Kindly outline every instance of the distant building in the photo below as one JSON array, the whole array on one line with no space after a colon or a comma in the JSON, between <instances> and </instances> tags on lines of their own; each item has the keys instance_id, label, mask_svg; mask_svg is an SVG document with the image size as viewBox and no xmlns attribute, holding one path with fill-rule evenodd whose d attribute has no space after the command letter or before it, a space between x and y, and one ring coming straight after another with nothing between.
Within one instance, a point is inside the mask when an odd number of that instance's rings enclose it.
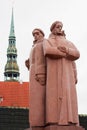
<instances>
[{"instance_id":1,"label":"distant building","mask_svg":"<svg viewBox=\"0 0 87 130\"><path fill-rule=\"evenodd\" d=\"M29 109L29 83L27 82L19 83L21 82L0 82L0 107L4 107L15 108L24 108L27 109L25 108Z\"/></svg>"},{"instance_id":2,"label":"distant building","mask_svg":"<svg viewBox=\"0 0 87 130\"><path fill-rule=\"evenodd\" d=\"M24 82L20 81L19 76L20 78L19 68L17 64L17 57L16 40L14 28L14 24L13 9L12 10L11 25L10 29L9 40L8 40L9 42L7 50L7 62L5 66L4 73L4 81L2 82L0 82L0 130L24 130L24 129L29 127L29 82Z\"/></svg>"},{"instance_id":3,"label":"distant building","mask_svg":"<svg viewBox=\"0 0 87 130\"><path fill-rule=\"evenodd\" d=\"M14 26L14 21L13 12L13 8L12 10L11 24L10 29L9 40L9 44L7 50L7 62L5 66L4 75L4 80L7 81L19 81L19 77L20 73L19 72L19 68L17 64L17 53L16 44L16 40Z\"/></svg>"},{"instance_id":4,"label":"distant building","mask_svg":"<svg viewBox=\"0 0 87 130\"><path fill-rule=\"evenodd\" d=\"M8 82L0 82L0 130L24 130L24 129L29 127L29 83L27 82L19 83L21 82L10 82L6 81Z\"/></svg>"}]
</instances>

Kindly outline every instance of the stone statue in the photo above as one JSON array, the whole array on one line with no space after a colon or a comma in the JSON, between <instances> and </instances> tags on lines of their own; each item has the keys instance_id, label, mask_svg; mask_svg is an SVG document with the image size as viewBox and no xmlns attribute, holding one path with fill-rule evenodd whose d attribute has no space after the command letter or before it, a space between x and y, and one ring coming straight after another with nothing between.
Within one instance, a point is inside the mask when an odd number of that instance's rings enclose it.
<instances>
[{"instance_id":1,"label":"stone statue","mask_svg":"<svg viewBox=\"0 0 87 130\"><path fill-rule=\"evenodd\" d=\"M59 125L78 125L79 123L78 116L77 97L76 92L76 88L75 84L77 83L76 66L74 61L78 59L80 57L80 53L79 52L73 43L69 41L65 38L65 34L62 30L63 25L62 22L58 21L57 21L53 23L50 29L51 31L51 33L47 41L44 42L44 54L46 58L47 67L47 71L46 73L47 77L46 82L46 123L48 124L53 123L51 124L55 123Z\"/></svg>"},{"instance_id":2,"label":"stone statue","mask_svg":"<svg viewBox=\"0 0 87 130\"><path fill-rule=\"evenodd\" d=\"M30 107L29 112L29 116L30 114L29 118L30 124L31 127L40 126L44 126L45 124L45 104L44 106L45 102L45 85L46 66L45 59L43 51L43 44L42 46L44 39L44 33L41 29L35 28L37 29L34 29L32 33L34 38L33 44L30 54L30 58L27 60L25 62L26 67L30 70L30 81L29 85L30 91L29 90L30 94L29 93L30 97L29 104L30 102L29 109Z\"/></svg>"},{"instance_id":3,"label":"stone statue","mask_svg":"<svg viewBox=\"0 0 87 130\"><path fill-rule=\"evenodd\" d=\"M30 109L30 124L32 128L32 130L83 130L83 128L79 127L78 111L77 98L76 89L77 77L77 73L75 61L76 60L80 57L80 54L78 50L72 42L67 40L66 37L65 33L62 29L63 25L61 21L57 21L52 24L50 28L51 34L50 34L48 39L44 39L44 34L42 30L36 29L33 31L33 35L35 39L32 49L29 61L28 63L30 62Z\"/></svg>"}]
</instances>

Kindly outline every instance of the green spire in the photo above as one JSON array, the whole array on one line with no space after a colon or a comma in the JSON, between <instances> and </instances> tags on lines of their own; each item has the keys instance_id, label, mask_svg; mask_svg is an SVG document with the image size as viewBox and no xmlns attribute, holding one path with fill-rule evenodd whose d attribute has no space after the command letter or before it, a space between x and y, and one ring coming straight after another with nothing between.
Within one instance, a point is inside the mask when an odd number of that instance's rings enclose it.
<instances>
[{"instance_id":1,"label":"green spire","mask_svg":"<svg viewBox=\"0 0 87 130\"><path fill-rule=\"evenodd\" d=\"M13 9L12 7L12 11L11 24L10 29L10 33L9 37L13 37L11 36L15 37L14 26L14 18L13 13Z\"/></svg>"},{"instance_id":2,"label":"green spire","mask_svg":"<svg viewBox=\"0 0 87 130\"><path fill-rule=\"evenodd\" d=\"M19 67L17 63L17 51L16 46L15 42L16 44L16 39L14 31L14 26L13 11L13 7L12 9L12 13L11 22L10 31L9 40L9 44L7 50L7 62L5 66L4 73L5 81L19 81L19 77L20 75L19 71Z\"/></svg>"}]
</instances>

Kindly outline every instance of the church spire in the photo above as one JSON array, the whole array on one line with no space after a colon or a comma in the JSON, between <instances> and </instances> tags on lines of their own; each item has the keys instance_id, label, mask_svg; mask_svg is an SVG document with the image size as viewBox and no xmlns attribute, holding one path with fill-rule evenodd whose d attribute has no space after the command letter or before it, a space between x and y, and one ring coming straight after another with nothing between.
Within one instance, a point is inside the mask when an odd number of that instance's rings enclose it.
<instances>
[{"instance_id":1,"label":"church spire","mask_svg":"<svg viewBox=\"0 0 87 130\"><path fill-rule=\"evenodd\" d=\"M12 36L14 37L15 36L14 25L14 18L13 13L13 9L12 7L12 11L11 24L10 29L10 33L9 37L13 37Z\"/></svg>"},{"instance_id":2,"label":"church spire","mask_svg":"<svg viewBox=\"0 0 87 130\"><path fill-rule=\"evenodd\" d=\"M12 13L11 22L10 31L9 40L9 44L7 50L7 62L5 66L5 72L4 73L5 81L19 81L19 75L20 77L19 68L17 64L17 54L16 43L16 39L14 29L14 24L13 11L13 7L12 9Z\"/></svg>"}]
</instances>

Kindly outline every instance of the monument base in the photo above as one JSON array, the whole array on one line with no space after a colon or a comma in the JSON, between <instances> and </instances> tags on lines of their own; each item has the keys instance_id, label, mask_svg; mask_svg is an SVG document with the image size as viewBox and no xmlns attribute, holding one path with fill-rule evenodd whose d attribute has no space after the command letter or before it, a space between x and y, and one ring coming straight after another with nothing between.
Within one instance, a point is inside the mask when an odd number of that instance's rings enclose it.
<instances>
[{"instance_id":1,"label":"monument base","mask_svg":"<svg viewBox=\"0 0 87 130\"><path fill-rule=\"evenodd\" d=\"M40 127L36 127L25 129L26 130L85 130L83 127L79 126L64 126L52 125L48 125L50 126Z\"/></svg>"},{"instance_id":2,"label":"monument base","mask_svg":"<svg viewBox=\"0 0 87 130\"><path fill-rule=\"evenodd\" d=\"M86 130L80 126L59 126L55 125L51 125L44 128L46 129L43 130Z\"/></svg>"}]
</instances>

